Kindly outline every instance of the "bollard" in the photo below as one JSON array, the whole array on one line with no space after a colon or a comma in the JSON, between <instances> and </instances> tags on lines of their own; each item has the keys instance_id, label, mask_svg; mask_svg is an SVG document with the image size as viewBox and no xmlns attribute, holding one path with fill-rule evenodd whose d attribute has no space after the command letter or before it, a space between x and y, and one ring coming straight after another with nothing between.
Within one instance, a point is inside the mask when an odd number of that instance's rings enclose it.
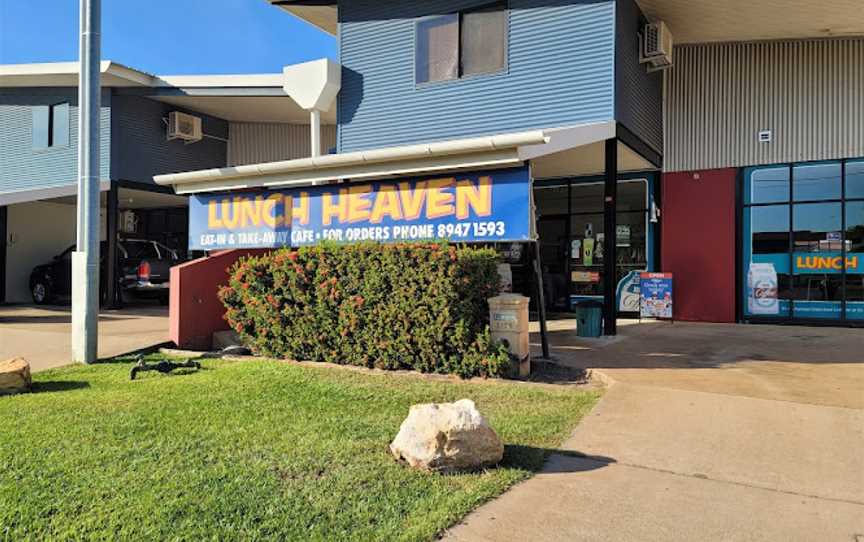
<instances>
[{"instance_id":1,"label":"bollard","mask_svg":"<svg viewBox=\"0 0 864 542\"><path fill-rule=\"evenodd\" d=\"M526 377L530 375L529 317L528 312L529 298L516 294L504 294L489 299L490 315L490 324L491 338L496 341L502 340L506 342L510 352L519 362L519 377Z\"/></svg>"}]
</instances>

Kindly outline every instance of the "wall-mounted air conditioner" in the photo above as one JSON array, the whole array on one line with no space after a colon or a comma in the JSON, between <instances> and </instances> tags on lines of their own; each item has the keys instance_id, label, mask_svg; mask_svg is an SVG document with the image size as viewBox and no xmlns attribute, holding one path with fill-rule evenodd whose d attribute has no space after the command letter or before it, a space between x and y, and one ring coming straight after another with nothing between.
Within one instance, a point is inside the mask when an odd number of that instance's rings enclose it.
<instances>
[{"instance_id":1,"label":"wall-mounted air conditioner","mask_svg":"<svg viewBox=\"0 0 864 542\"><path fill-rule=\"evenodd\" d=\"M642 55L639 61L649 64L649 71L667 69L673 65L673 49L674 41L671 32L666 24L662 21L646 24L642 34Z\"/></svg>"},{"instance_id":2,"label":"wall-mounted air conditioner","mask_svg":"<svg viewBox=\"0 0 864 542\"><path fill-rule=\"evenodd\" d=\"M193 115L177 111L169 112L167 135L168 140L180 139L186 142L196 142L201 140L203 136L202 129L201 118Z\"/></svg>"}]
</instances>

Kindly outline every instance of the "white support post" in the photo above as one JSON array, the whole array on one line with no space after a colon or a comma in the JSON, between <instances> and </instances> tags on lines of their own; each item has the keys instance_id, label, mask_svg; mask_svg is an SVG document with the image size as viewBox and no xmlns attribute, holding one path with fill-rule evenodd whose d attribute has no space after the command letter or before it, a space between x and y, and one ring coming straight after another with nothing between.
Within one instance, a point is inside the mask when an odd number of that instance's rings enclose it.
<instances>
[{"instance_id":1,"label":"white support post","mask_svg":"<svg viewBox=\"0 0 864 542\"><path fill-rule=\"evenodd\" d=\"M98 360L99 259L100 195L100 108L101 0L80 0L79 87L78 187L77 208L77 246L72 261L72 351L74 362L93 363Z\"/></svg>"},{"instance_id":2,"label":"white support post","mask_svg":"<svg viewBox=\"0 0 864 542\"><path fill-rule=\"evenodd\" d=\"M312 109L310 112L311 148L311 156L314 157L320 156L321 152L321 134L320 111L316 109Z\"/></svg>"}]
</instances>

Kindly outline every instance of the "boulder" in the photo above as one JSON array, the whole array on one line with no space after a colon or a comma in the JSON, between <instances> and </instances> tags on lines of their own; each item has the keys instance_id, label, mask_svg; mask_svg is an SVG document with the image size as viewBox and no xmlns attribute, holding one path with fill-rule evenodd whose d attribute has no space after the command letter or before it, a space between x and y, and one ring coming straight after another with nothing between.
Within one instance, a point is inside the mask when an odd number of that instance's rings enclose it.
<instances>
[{"instance_id":1,"label":"boulder","mask_svg":"<svg viewBox=\"0 0 864 542\"><path fill-rule=\"evenodd\" d=\"M504 447L503 442L488 424L471 400L464 399L454 403L434 404L421 404L412 406L396 437L390 446L391 453L399 460L403 461L412 467L435 472L448 472L472 470L499 463L503 457Z\"/></svg>"},{"instance_id":2,"label":"boulder","mask_svg":"<svg viewBox=\"0 0 864 542\"><path fill-rule=\"evenodd\" d=\"M30 391L32 383L29 363L21 358L13 358L0 363L0 395L20 393Z\"/></svg>"}]
</instances>

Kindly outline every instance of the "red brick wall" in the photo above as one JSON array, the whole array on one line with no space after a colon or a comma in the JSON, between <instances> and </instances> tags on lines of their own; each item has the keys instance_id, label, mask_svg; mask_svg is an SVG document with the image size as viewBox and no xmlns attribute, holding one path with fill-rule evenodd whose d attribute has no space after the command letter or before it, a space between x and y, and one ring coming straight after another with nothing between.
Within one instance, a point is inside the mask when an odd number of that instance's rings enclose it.
<instances>
[{"instance_id":1,"label":"red brick wall","mask_svg":"<svg viewBox=\"0 0 864 542\"><path fill-rule=\"evenodd\" d=\"M242 256L267 252L262 250L231 250L220 252L173 267L170 274L169 332L171 340L180 348L198 350L210 350L212 335L215 331L227 330L228 326L223 317L225 311L217 296L218 287L227 283L228 279L227 270Z\"/></svg>"},{"instance_id":2,"label":"red brick wall","mask_svg":"<svg viewBox=\"0 0 864 542\"><path fill-rule=\"evenodd\" d=\"M662 182L662 202L661 225L662 231L661 254L663 271L675 273L674 311L676 319L692 321L735 322L735 299L736 219L735 187L737 180L737 169L721 169L708 171L664 174Z\"/></svg>"}]
</instances>

